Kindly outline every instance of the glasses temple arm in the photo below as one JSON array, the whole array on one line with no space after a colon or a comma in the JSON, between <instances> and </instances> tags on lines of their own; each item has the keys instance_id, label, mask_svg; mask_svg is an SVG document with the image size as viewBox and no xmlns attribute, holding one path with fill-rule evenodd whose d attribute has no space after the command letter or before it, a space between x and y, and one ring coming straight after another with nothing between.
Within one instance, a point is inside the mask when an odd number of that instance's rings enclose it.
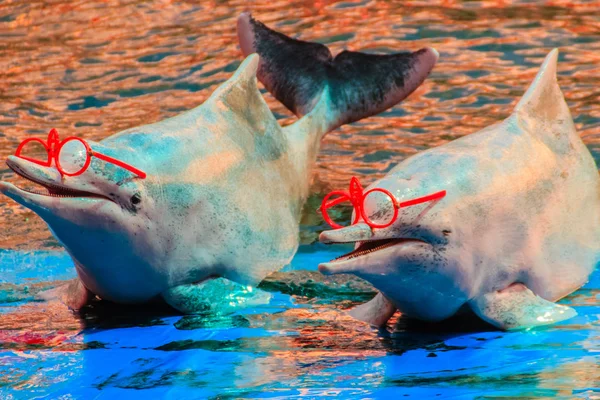
<instances>
[{"instance_id":1,"label":"glasses temple arm","mask_svg":"<svg viewBox=\"0 0 600 400\"><path fill-rule=\"evenodd\" d=\"M350 200L350 196L345 197L343 196L341 197L337 197L339 198L330 201L325 204L325 208L329 208L332 207L337 206L337 205ZM319 210L322 210L323 207L320 207Z\"/></svg>"},{"instance_id":2,"label":"glasses temple arm","mask_svg":"<svg viewBox=\"0 0 600 400\"><path fill-rule=\"evenodd\" d=\"M399 203L399 208L407 207L427 202L441 199L446 196L446 191L444 190L429 195L414 199L406 201Z\"/></svg>"},{"instance_id":3,"label":"glasses temple arm","mask_svg":"<svg viewBox=\"0 0 600 400\"><path fill-rule=\"evenodd\" d=\"M92 155L107 162L112 163L133 173L139 176L140 178L145 179L146 177L146 173L130 165L119 160L103 154L97 152L93 152Z\"/></svg>"}]
</instances>

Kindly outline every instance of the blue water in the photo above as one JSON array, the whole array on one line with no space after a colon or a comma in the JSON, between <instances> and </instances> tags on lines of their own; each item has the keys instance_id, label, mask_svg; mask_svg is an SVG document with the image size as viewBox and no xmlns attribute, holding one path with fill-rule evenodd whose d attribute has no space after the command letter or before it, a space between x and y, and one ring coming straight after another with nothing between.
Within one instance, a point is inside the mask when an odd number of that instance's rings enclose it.
<instances>
[{"instance_id":1,"label":"blue water","mask_svg":"<svg viewBox=\"0 0 600 400\"><path fill-rule=\"evenodd\" d=\"M494 398L499 397L600 399L600 272L596 272L587 285L563 301L577 309L579 316L558 325L523 331L504 333L472 320L454 320L441 324L427 324L401 319L387 330L377 331L346 318L341 310L348 305L339 299L310 299L273 292L267 303L221 314L198 316L176 316L161 308L120 307L98 304L84 315L85 327L78 326L74 317L59 318L40 328L36 312L53 313L44 303L32 302L30 294L37 284L74 277L74 269L68 256L63 252L45 251L28 252L4 251L0 253L0 323L6 333L7 316L18 314L18 320L12 321L13 333L0 340L0 398L79 398L83 399L148 398L314 398L332 396L343 398ZM304 247L294 260L291 269L309 269L333 256L330 250Z\"/></svg>"},{"instance_id":2,"label":"blue water","mask_svg":"<svg viewBox=\"0 0 600 400\"><path fill-rule=\"evenodd\" d=\"M336 130L325 137L314 171L310 197L302 215L301 250L287 271L314 270L318 263L342 253L345 249L318 245L317 236L327 226L315 211L327 191L346 187L352 175L369 185L409 156L472 133L504 119L534 77L543 58L554 47L560 47L559 80L579 132L596 161L600 164L600 104L599 91L600 17L597 1L412 0L408 1L301 0L137 1L16 0L0 2L0 159L12 154L20 140L57 128L61 133L97 141L121 130L171 117L200 104L234 71L241 61L235 30L236 17L246 9L273 28L297 38L327 44L334 53L349 50L387 53L433 46L440 50L440 60L425 84L400 105L375 116ZM596 271L586 286L562 301L578 310L578 317L554 326L509 333L496 331L476 321L455 319L435 326L402 319L379 332L345 317L344 310L373 294L359 285L337 290L302 279L277 286L282 292L255 292L257 300L233 311L236 296L214 301L212 312L197 316L180 317L160 306L134 308L95 303L79 318L58 304L36 301L37 293L75 276L71 262L39 217L5 197L0 197L0 249L0 267L0 399L237 398L493 398L565 398L600 399L600 272ZM282 125L296 119L268 94L265 98ZM0 161L0 180L17 179Z\"/></svg>"}]
</instances>

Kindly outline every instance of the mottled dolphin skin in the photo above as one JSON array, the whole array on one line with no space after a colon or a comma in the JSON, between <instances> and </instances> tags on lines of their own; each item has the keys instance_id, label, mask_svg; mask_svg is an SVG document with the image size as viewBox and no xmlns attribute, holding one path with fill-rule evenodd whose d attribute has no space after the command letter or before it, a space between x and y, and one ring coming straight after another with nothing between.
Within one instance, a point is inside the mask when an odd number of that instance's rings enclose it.
<instances>
[{"instance_id":1,"label":"mottled dolphin skin","mask_svg":"<svg viewBox=\"0 0 600 400\"><path fill-rule=\"evenodd\" d=\"M291 40L242 14L240 36L247 51L249 42L262 55L260 76L273 83L286 82L273 92L279 99L283 96L301 118L285 128L280 127L258 90L256 77L260 55L249 55L230 79L224 83L199 107L163 121L126 130L96 143L89 142L93 150L126 162L147 173L147 179L141 179L124 169L93 157L90 168L79 176L62 176L54 166L44 167L14 156L7 158L7 165L18 174L46 188L37 192L26 191L6 182L0 182L0 191L39 215L74 259L79 279L69 284L57 297L77 310L93 295L118 303L144 303L159 297L185 313L193 307L192 285L219 277L245 284L256 284L270 273L289 263L297 249L300 211L308 194L310 174L323 135L340 125L381 111L408 96L427 76L438 58L434 49L388 56L355 55L380 68L383 77L377 81L369 74L363 79L355 60L341 66L319 56L329 51L322 45ZM270 55L279 53L301 54L303 58L273 59ZM303 76L296 75L296 67L306 66ZM258 27L261 37L255 37L254 26ZM70 154L75 161L83 154Z\"/></svg>"},{"instance_id":2,"label":"mottled dolphin skin","mask_svg":"<svg viewBox=\"0 0 600 400\"><path fill-rule=\"evenodd\" d=\"M486 321L502 329L516 329L553 323L576 315L575 310L552 303L582 287L600 260L600 189L597 168L591 155L575 130L574 124L556 78L558 49L548 55L532 85L506 120L475 133L408 158L387 175L370 186L388 189L399 199L409 199L446 189L447 196L435 203L403 208L396 222L388 228L372 230L362 222L347 228L323 232L319 238L324 243L357 242L357 249L346 256L318 267L325 274L352 273L372 283L380 292L373 300L352 310L351 314L374 325L383 325L397 309L408 316L429 321L438 321L469 309ZM391 212L390 201L374 200L366 204L368 215Z\"/></svg>"}]
</instances>

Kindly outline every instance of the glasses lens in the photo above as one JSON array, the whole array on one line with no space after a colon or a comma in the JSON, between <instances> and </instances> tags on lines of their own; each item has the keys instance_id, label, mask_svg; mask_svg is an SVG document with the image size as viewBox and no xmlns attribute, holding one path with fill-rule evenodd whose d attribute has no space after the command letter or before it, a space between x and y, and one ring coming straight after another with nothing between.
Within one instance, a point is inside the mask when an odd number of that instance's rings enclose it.
<instances>
[{"instance_id":1,"label":"glasses lens","mask_svg":"<svg viewBox=\"0 0 600 400\"><path fill-rule=\"evenodd\" d=\"M325 220L334 227L344 227L351 224L353 207L347 195L338 194L332 193L325 198L321 208Z\"/></svg>"},{"instance_id":2,"label":"glasses lens","mask_svg":"<svg viewBox=\"0 0 600 400\"><path fill-rule=\"evenodd\" d=\"M35 162L42 163L47 163L49 156L45 146L43 145L41 141L33 140L28 140L20 149L17 155L22 158Z\"/></svg>"},{"instance_id":3,"label":"glasses lens","mask_svg":"<svg viewBox=\"0 0 600 400\"><path fill-rule=\"evenodd\" d=\"M363 208L365 213L364 217L370 223L377 226L387 226L391 224L397 215L397 210L394 206L394 201L390 194L384 192L377 189L371 190L373 191L368 192L364 199Z\"/></svg>"},{"instance_id":4,"label":"glasses lens","mask_svg":"<svg viewBox=\"0 0 600 400\"><path fill-rule=\"evenodd\" d=\"M88 156L86 147L83 142L77 139L68 139L61 147L58 156L58 160L60 164L60 167L65 174L76 174L82 171L86 166Z\"/></svg>"}]
</instances>

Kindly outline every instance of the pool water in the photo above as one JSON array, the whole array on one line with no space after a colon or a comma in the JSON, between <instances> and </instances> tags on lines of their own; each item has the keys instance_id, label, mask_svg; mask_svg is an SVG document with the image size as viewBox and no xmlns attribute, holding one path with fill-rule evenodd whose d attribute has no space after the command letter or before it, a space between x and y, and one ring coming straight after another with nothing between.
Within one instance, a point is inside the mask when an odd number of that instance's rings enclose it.
<instances>
[{"instance_id":1,"label":"pool water","mask_svg":"<svg viewBox=\"0 0 600 400\"><path fill-rule=\"evenodd\" d=\"M327 44L335 53L345 49L384 53L435 46L441 57L430 78L402 104L377 116L341 128L326 137L315 169L311 194L302 216L301 250L286 271L298 273L290 278L265 282L246 303L241 292L215 302L206 314L181 317L162 307L119 307L98 301L78 317L56 304L36 301L37 293L75 275L73 264L38 217L5 197L0 197L0 347L0 398L289 398L516 398L600 398L600 271L596 271L587 285L561 301L577 309L579 316L554 326L504 333L472 319L454 319L441 324L426 324L401 318L390 322L386 330L376 331L345 316L344 310L374 295L372 288L356 280L332 281L315 274L317 264L343 253L349 248L318 245L317 234L327 227L315 211L325 192L345 186L353 174L367 184L380 177L406 157L476 131L506 117L533 78L546 53L560 46L559 80L580 134L598 163L600 155L600 4L592 1L509 2L505 1L278 1L123 1L43 0L0 2L0 159L12 153L23 138L45 135L53 126L62 133L97 140L124 129L169 117L200 104L240 63L234 20L241 11L252 10L257 18L288 35ZM265 98L283 125L295 118L267 94ZM17 179L4 165L0 165L1 180Z\"/></svg>"},{"instance_id":2,"label":"pool water","mask_svg":"<svg viewBox=\"0 0 600 400\"><path fill-rule=\"evenodd\" d=\"M344 315L343 310L363 297L369 297L369 288L356 287L352 296L343 296L343 286L320 297L311 297L305 281L288 285L283 292L309 295L305 297L273 292L268 300L257 305L219 312L221 308L203 315L181 317L161 308L120 307L96 302L80 319L63 309L31 301L34 294L54 281L74 277L71 261L65 253L53 251L5 251L0 254L0 271L10 277L10 282L0 281L0 391L1 398L174 398L317 398L331 396L343 398L486 398L600 398L600 329L598 304L600 300L600 271L596 272L587 286L560 302L575 307L580 315L559 325L509 333L497 331L472 319L454 319L441 324L426 324L400 318L383 331L376 331ZM319 251L302 247L289 269L313 269L317 263L336 255L328 249Z\"/></svg>"}]
</instances>

